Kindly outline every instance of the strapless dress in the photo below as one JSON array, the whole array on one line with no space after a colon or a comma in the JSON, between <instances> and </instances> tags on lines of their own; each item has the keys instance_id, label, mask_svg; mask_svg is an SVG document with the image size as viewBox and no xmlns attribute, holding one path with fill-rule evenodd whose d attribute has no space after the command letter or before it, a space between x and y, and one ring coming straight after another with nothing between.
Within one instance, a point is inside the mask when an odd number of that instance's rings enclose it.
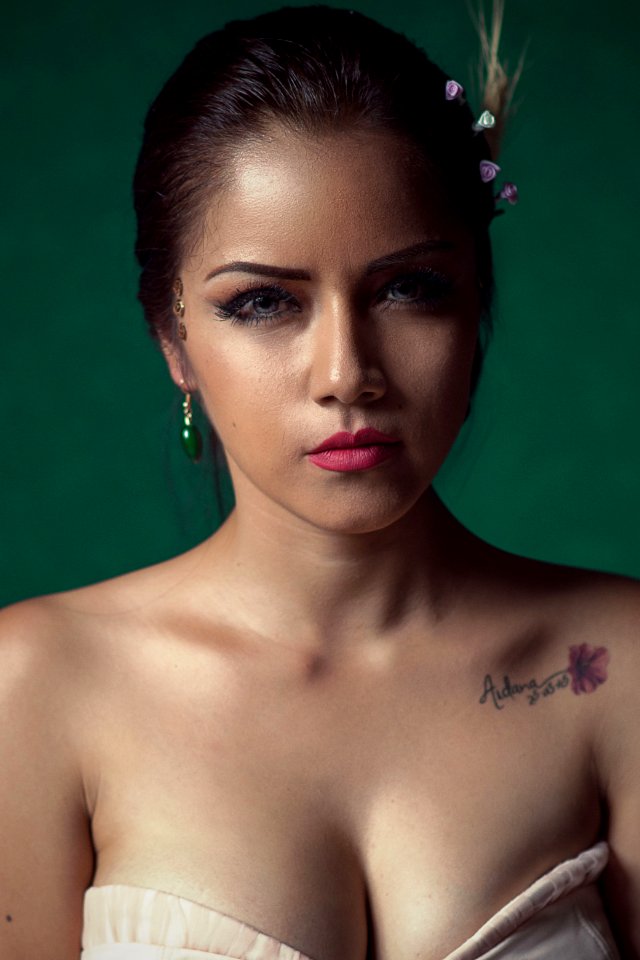
<instances>
[{"instance_id":1,"label":"strapless dress","mask_svg":"<svg viewBox=\"0 0 640 960\"><path fill-rule=\"evenodd\" d=\"M313 960L300 951L247 924L194 901L164 891L122 884L88 887L85 893L81 960L270 960ZM513 899L443 960L608 960L620 959L605 913L596 881L608 861L608 845L603 841L551 869Z\"/></svg>"}]
</instances>

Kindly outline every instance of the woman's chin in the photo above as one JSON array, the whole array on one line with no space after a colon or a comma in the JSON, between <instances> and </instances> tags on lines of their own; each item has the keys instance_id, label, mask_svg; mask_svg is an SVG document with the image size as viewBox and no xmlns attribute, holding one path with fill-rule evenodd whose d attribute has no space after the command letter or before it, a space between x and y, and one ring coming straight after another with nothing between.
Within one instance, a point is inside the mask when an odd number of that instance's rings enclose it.
<instances>
[{"instance_id":1,"label":"woman's chin","mask_svg":"<svg viewBox=\"0 0 640 960\"><path fill-rule=\"evenodd\" d=\"M423 487L409 495L402 496L397 489L374 492L359 491L354 495L342 495L338 492L329 500L318 499L311 503L292 505L288 507L294 515L321 530L346 535L359 535L382 531L391 527L401 521L413 510L427 488Z\"/></svg>"},{"instance_id":2,"label":"woman's chin","mask_svg":"<svg viewBox=\"0 0 640 960\"><path fill-rule=\"evenodd\" d=\"M356 472L341 472L314 467L311 473L294 468L281 473L272 471L262 476L251 473L231 458L228 458L238 513L261 523L269 514L278 522L300 521L319 530L341 534L366 534L390 528L412 512L430 486L440 464L440 458L431 462L395 464L389 463Z\"/></svg>"}]
</instances>

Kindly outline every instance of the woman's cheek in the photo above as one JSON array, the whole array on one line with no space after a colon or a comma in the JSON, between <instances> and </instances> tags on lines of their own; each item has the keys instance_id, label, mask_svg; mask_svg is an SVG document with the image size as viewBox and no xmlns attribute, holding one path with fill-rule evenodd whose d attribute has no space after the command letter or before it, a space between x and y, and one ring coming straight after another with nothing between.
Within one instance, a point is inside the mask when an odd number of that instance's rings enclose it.
<instances>
[{"instance_id":1,"label":"woman's cheek","mask_svg":"<svg viewBox=\"0 0 640 960\"><path fill-rule=\"evenodd\" d=\"M226 450L232 455L236 451L239 458L246 456L260 459L260 450L268 446L270 450L282 447L291 426L293 401L281 377L279 381L274 370L253 371L237 367L233 370L211 371L211 376L203 387L203 400L208 418Z\"/></svg>"}]
</instances>

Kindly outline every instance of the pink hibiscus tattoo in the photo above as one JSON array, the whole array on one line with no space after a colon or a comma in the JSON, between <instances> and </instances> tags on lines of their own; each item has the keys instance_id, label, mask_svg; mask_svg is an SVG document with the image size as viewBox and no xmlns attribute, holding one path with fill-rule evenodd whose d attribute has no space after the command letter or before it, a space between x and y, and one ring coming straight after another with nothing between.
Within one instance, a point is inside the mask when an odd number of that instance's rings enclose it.
<instances>
[{"instance_id":1,"label":"pink hibiscus tattoo","mask_svg":"<svg viewBox=\"0 0 640 960\"><path fill-rule=\"evenodd\" d=\"M593 648L588 644L584 644L569 646L569 665L567 669L571 677L571 687L574 694L591 693L595 691L599 685L607 681L607 667L609 660L609 654L606 648L602 647Z\"/></svg>"}]
</instances>

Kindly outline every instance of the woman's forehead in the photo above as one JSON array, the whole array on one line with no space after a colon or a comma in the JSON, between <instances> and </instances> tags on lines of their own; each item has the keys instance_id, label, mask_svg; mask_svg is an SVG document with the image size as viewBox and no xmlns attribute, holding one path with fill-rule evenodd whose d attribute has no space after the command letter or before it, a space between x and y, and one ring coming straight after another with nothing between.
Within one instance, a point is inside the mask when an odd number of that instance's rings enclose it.
<instances>
[{"instance_id":1,"label":"woman's forehead","mask_svg":"<svg viewBox=\"0 0 640 960\"><path fill-rule=\"evenodd\" d=\"M309 261L346 257L355 263L384 255L387 250L404 248L426 239L461 239L466 232L448 205L442 190L409 156L406 144L392 135L373 131L317 137L281 134L238 152L231 162L226 189L212 199L207 215L202 249L208 260L216 254L234 259L255 259L257 250L273 251L270 255L291 262L291 258ZM244 257L244 250L252 250L252 257Z\"/></svg>"}]
</instances>

